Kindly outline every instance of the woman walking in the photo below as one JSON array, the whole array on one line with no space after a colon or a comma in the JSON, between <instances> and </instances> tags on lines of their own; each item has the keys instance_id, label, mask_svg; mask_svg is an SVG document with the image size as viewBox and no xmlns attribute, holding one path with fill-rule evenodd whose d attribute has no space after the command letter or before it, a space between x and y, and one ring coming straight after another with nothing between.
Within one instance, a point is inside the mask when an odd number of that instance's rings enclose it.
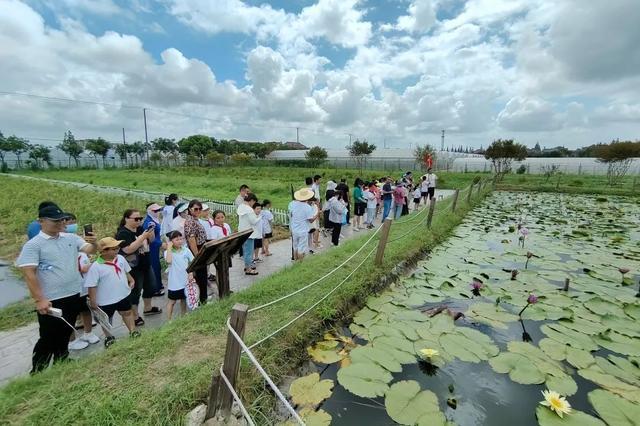
<instances>
[{"instance_id":1,"label":"woman walking","mask_svg":"<svg viewBox=\"0 0 640 426\"><path fill-rule=\"evenodd\" d=\"M363 195L363 191L364 183L361 178L356 178L354 185L353 195L354 201L354 226L353 230L358 231L365 228L362 225L362 218L365 213L366 207L366 200Z\"/></svg>"},{"instance_id":2,"label":"woman walking","mask_svg":"<svg viewBox=\"0 0 640 426\"><path fill-rule=\"evenodd\" d=\"M251 229L251 231L260 219L255 213L253 207L257 200L256 194L249 193L244 198L244 202L238 206L237 213L239 217L238 230L240 232ZM254 248L252 239L248 238L244 243L242 247L244 263L244 271L246 275L258 275L255 264L253 261L253 252Z\"/></svg>"},{"instance_id":3,"label":"woman walking","mask_svg":"<svg viewBox=\"0 0 640 426\"><path fill-rule=\"evenodd\" d=\"M150 225L149 229L144 230L142 226L143 217L138 209L127 209L123 214L116 235L116 240L121 240L120 253L127 261L131 268L131 275L134 280L134 286L130 294L130 301L134 315L136 326L144 325L144 321L139 315L138 307L141 294L143 299L144 315L153 315L163 312L160 308L152 306L152 298L155 292L155 285L156 281L149 257L149 244L155 237L155 225Z\"/></svg>"},{"instance_id":4,"label":"woman walking","mask_svg":"<svg viewBox=\"0 0 640 426\"><path fill-rule=\"evenodd\" d=\"M191 251L195 258L206 242L207 238L206 231L199 219L202 209L202 204L199 200L195 199L189 202L187 210L188 214L185 220L184 227L184 234L188 247ZM206 304L208 296L207 267L202 267L194 271L194 276L199 289L199 300L201 305Z\"/></svg>"},{"instance_id":5,"label":"woman walking","mask_svg":"<svg viewBox=\"0 0 640 426\"><path fill-rule=\"evenodd\" d=\"M338 246L340 235L343 219L346 209L346 203L344 200L344 195L340 190L336 190L328 201L329 221L332 232L332 243L334 246Z\"/></svg>"},{"instance_id":6,"label":"woman walking","mask_svg":"<svg viewBox=\"0 0 640 426\"><path fill-rule=\"evenodd\" d=\"M156 291L153 296L164 296L164 287L162 283L161 267L160 262L160 250L162 245L161 230L161 226L159 214L163 209L159 204L152 203L147 206L147 214L143 223L143 229L147 230L153 226L154 233L154 237L149 244L150 254L149 252L151 266L156 278Z\"/></svg>"}]
</instances>

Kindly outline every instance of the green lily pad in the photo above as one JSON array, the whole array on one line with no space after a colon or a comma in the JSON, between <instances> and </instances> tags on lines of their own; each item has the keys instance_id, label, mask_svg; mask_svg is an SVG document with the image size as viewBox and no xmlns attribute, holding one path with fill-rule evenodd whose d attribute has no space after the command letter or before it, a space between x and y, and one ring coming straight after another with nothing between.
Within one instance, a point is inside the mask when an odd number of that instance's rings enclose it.
<instances>
[{"instance_id":1,"label":"green lily pad","mask_svg":"<svg viewBox=\"0 0 640 426\"><path fill-rule=\"evenodd\" d=\"M540 384L545 382L546 378L546 374L542 372L524 356L522 355L510 352L503 352L488 361L495 372L504 374L508 373L511 380L517 383L524 384Z\"/></svg>"},{"instance_id":2,"label":"green lily pad","mask_svg":"<svg viewBox=\"0 0 640 426\"><path fill-rule=\"evenodd\" d=\"M579 370L578 374L584 378L597 384L603 388L612 392L628 400L637 404L640 404L640 388L625 382L612 375L605 373L597 366L592 366L588 368Z\"/></svg>"},{"instance_id":3,"label":"green lily pad","mask_svg":"<svg viewBox=\"0 0 640 426\"><path fill-rule=\"evenodd\" d=\"M296 379L291 383L289 392L295 405L310 406L314 406L319 404L331 395L334 384L332 380L320 380L320 377L318 373L311 373L313 374Z\"/></svg>"},{"instance_id":4,"label":"green lily pad","mask_svg":"<svg viewBox=\"0 0 640 426\"><path fill-rule=\"evenodd\" d=\"M537 416L539 426L605 426L605 423L599 419L577 410L572 410L570 414L565 414L562 419L554 412L545 406L539 405L536 409L536 418Z\"/></svg>"},{"instance_id":5,"label":"green lily pad","mask_svg":"<svg viewBox=\"0 0 640 426\"><path fill-rule=\"evenodd\" d=\"M585 307L596 314L603 316L606 315L611 315L619 317L625 317L625 313L621 307L612 302L599 297L590 300L584 304Z\"/></svg>"},{"instance_id":6,"label":"green lily pad","mask_svg":"<svg viewBox=\"0 0 640 426\"><path fill-rule=\"evenodd\" d=\"M359 362L340 369L337 374L338 382L346 389L357 396L374 398L378 396L383 396L388 388L388 384L392 379L392 375L385 369L377 364L364 362Z\"/></svg>"},{"instance_id":7,"label":"green lily pad","mask_svg":"<svg viewBox=\"0 0 640 426\"><path fill-rule=\"evenodd\" d=\"M599 389L591 391L588 395L589 401L603 420L609 425L624 426L637 426L640 422L640 405L634 404L607 391Z\"/></svg>"},{"instance_id":8,"label":"green lily pad","mask_svg":"<svg viewBox=\"0 0 640 426\"><path fill-rule=\"evenodd\" d=\"M312 410L303 410L299 413L301 417L305 423L306 426L330 426L332 418L328 413L321 409L316 411ZM291 423L297 425L297 424L298 423Z\"/></svg>"},{"instance_id":9,"label":"green lily pad","mask_svg":"<svg viewBox=\"0 0 640 426\"><path fill-rule=\"evenodd\" d=\"M381 349L367 345L368 346L361 346L354 349L350 352L350 359L356 364L361 362L366 363L368 362L376 364L391 372L402 372L402 366L400 362L393 357L393 353L387 352Z\"/></svg>"},{"instance_id":10,"label":"green lily pad","mask_svg":"<svg viewBox=\"0 0 640 426\"><path fill-rule=\"evenodd\" d=\"M552 360L561 361L565 360L575 367L578 368L585 368L596 362L591 353L578 348L574 348L568 345L563 344L549 338L540 339L539 346Z\"/></svg>"},{"instance_id":11,"label":"green lily pad","mask_svg":"<svg viewBox=\"0 0 640 426\"><path fill-rule=\"evenodd\" d=\"M590 336L583 334L557 323L553 323L549 324L546 324L541 327L541 331L550 338L559 342L567 344L573 347L589 351L594 351L598 349L598 345L594 342Z\"/></svg>"},{"instance_id":12,"label":"green lily pad","mask_svg":"<svg viewBox=\"0 0 640 426\"><path fill-rule=\"evenodd\" d=\"M601 346L612 351L625 355L635 355L640 353L640 338L632 338L621 334L611 330L607 330L606 332L594 337L594 341Z\"/></svg>"},{"instance_id":13,"label":"green lily pad","mask_svg":"<svg viewBox=\"0 0 640 426\"><path fill-rule=\"evenodd\" d=\"M466 313L466 316L473 320L497 328L506 329L509 327L504 323L518 321L519 317L506 311L502 308L493 304L480 302L472 305Z\"/></svg>"},{"instance_id":14,"label":"green lily pad","mask_svg":"<svg viewBox=\"0 0 640 426\"><path fill-rule=\"evenodd\" d=\"M392 385L386 393L385 402L385 406L390 417L396 422L403 425L421 425L428 426L447 425L446 419L440 411L437 396L429 390L421 391L420 386L417 381L400 381Z\"/></svg>"}]
</instances>

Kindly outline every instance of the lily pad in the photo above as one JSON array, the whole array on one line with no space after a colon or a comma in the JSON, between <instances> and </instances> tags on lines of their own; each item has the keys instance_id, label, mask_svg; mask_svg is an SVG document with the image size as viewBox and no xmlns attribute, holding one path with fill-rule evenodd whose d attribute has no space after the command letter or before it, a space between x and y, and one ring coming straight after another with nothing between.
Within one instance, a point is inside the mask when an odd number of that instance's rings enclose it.
<instances>
[{"instance_id":1,"label":"lily pad","mask_svg":"<svg viewBox=\"0 0 640 426\"><path fill-rule=\"evenodd\" d=\"M546 378L546 374L542 372L524 356L522 355L510 352L503 352L488 361L494 371L505 374L508 373L511 380L517 383L524 384L540 384L545 382Z\"/></svg>"},{"instance_id":2,"label":"lily pad","mask_svg":"<svg viewBox=\"0 0 640 426\"><path fill-rule=\"evenodd\" d=\"M386 393L385 402L385 406L390 417L396 422L403 425L421 425L428 426L447 425L446 419L440 411L437 396L429 390L421 391L420 386L417 381L400 381L392 385Z\"/></svg>"},{"instance_id":3,"label":"lily pad","mask_svg":"<svg viewBox=\"0 0 640 426\"><path fill-rule=\"evenodd\" d=\"M588 394L589 401L603 420L609 425L624 426L637 426L640 422L640 406L632 403L624 399L619 397L612 393L601 389L596 389Z\"/></svg>"},{"instance_id":4,"label":"lily pad","mask_svg":"<svg viewBox=\"0 0 640 426\"><path fill-rule=\"evenodd\" d=\"M289 392L295 405L310 406L314 406L319 404L331 395L334 384L332 380L320 380L320 377L318 373L314 373L297 379L291 383Z\"/></svg>"},{"instance_id":5,"label":"lily pad","mask_svg":"<svg viewBox=\"0 0 640 426\"><path fill-rule=\"evenodd\" d=\"M343 359L345 355L340 354L339 352L333 349L325 349L325 346L322 344L318 344L314 347L308 347L307 350L308 353L314 361L324 364L331 364L339 361Z\"/></svg>"},{"instance_id":6,"label":"lily pad","mask_svg":"<svg viewBox=\"0 0 640 426\"><path fill-rule=\"evenodd\" d=\"M480 302L472 305L466 313L467 316L475 321L497 328L506 329L509 327L504 323L518 321L518 316L510 313L498 306L492 304Z\"/></svg>"},{"instance_id":7,"label":"lily pad","mask_svg":"<svg viewBox=\"0 0 640 426\"><path fill-rule=\"evenodd\" d=\"M305 423L306 426L330 426L332 418L327 412L321 409L316 411L308 409L305 409L300 412L301 417ZM291 423L294 424L298 423Z\"/></svg>"},{"instance_id":8,"label":"lily pad","mask_svg":"<svg viewBox=\"0 0 640 426\"><path fill-rule=\"evenodd\" d=\"M338 382L346 389L357 396L373 398L384 395L388 388L388 384L392 379L392 375L385 369L377 364L365 362L359 362L340 369L337 374Z\"/></svg>"},{"instance_id":9,"label":"lily pad","mask_svg":"<svg viewBox=\"0 0 640 426\"><path fill-rule=\"evenodd\" d=\"M570 414L565 414L562 419L554 412L545 406L539 405L536 410L536 418L537 416L539 426L605 426L605 423L599 419L577 410L572 410Z\"/></svg>"},{"instance_id":10,"label":"lily pad","mask_svg":"<svg viewBox=\"0 0 640 426\"><path fill-rule=\"evenodd\" d=\"M367 345L358 347L351 351L350 356L353 363L368 362L376 364L391 372L402 372L402 366L400 362L393 357L393 353L387 352L381 349Z\"/></svg>"}]
</instances>

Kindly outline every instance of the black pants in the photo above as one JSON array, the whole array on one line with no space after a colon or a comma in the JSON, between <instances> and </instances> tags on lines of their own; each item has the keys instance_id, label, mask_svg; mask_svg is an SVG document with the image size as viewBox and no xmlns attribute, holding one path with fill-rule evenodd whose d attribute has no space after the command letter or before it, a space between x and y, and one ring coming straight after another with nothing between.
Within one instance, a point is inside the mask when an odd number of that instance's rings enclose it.
<instances>
[{"instance_id":1,"label":"black pants","mask_svg":"<svg viewBox=\"0 0 640 426\"><path fill-rule=\"evenodd\" d=\"M203 267L194 271L194 277L198 286L199 290L199 298L200 304L206 304L208 297L208 277L207 268Z\"/></svg>"},{"instance_id":2,"label":"black pants","mask_svg":"<svg viewBox=\"0 0 640 426\"><path fill-rule=\"evenodd\" d=\"M340 223L330 222L331 224L332 234L332 238L331 238L333 246L338 246L339 240L342 224Z\"/></svg>"},{"instance_id":3,"label":"black pants","mask_svg":"<svg viewBox=\"0 0 640 426\"><path fill-rule=\"evenodd\" d=\"M31 373L35 373L44 369L48 366L52 358L55 363L65 359L69 356L68 349L69 341L71 334L74 330L60 318L54 317L50 315L42 315L38 313L39 333L39 339L34 346L32 358L32 368ZM64 319L71 325L75 325L80 307L81 300L78 294L71 296L55 300L51 300L52 306L62 310Z\"/></svg>"},{"instance_id":4,"label":"black pants","mask_svg":"<svg viewBox=\"0 0 640 426\"><path fill-rule=\"evenodd\" d=\"M130 274L134 280L134 287L129 296L130 303L135 306L139 305L141 293L143 299L148 299L153 297L157 290L156 287L156 277L150 265L146 266L137 266L131 270Z\"/></svg>"}]
</instances>

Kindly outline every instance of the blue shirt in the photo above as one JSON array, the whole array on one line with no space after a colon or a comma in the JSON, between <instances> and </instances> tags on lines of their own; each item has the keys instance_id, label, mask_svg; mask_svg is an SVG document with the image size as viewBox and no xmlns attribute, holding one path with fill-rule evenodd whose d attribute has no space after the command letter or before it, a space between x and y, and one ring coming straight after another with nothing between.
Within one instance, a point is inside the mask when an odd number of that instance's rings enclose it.
<instances>
[{"instance_id":1,"label":"blue shirt","mask_svg":"<svg viewBox=\"0 0 640 426\"><path fill-rule=\"evenodd\" d=\"M29 240L35 237L41 230L41 226L38 220L35 220L29 224L27 228L27 235Z\"/></svg>"},{"instance_id":2,"label":"blue shirt","mask_svg":"<svg viewBox=\"0 0 640 426\"><path fill-rule=\"evenodd\" d=\"M160 245L162 244L161 237L161 224L155 221L152 217L147 214L144 221L143 222L143 229L146 230L148 229L151 223L155 223L154 236L154 240L149 244L154 245Z\"/></svg>"}]
</instances>

